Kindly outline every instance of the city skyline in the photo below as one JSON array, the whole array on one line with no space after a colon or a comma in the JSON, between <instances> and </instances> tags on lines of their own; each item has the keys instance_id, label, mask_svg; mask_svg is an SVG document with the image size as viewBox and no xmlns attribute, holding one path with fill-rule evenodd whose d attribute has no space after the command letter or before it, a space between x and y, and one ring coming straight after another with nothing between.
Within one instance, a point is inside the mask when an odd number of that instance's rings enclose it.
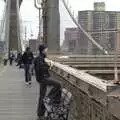
<instances>
[{"instance_id":1,"label":"city skyline","mask_svg":"<svg viewBox=\"0 0 120 120\"><path fill-rule=\"evenodd\" d=\"M34 0L23 0L23 2L20 11L21 9L21 15L23 20L23 24L24 28L26 25L29 36L28 34L28 36L29 38L32 32L34 36L32 37L37 37L38 27L38 11L34 6ZM78 12L78 11L87 10L93 10L93 3L96 1L101 1L106 2L106 10L110 11L114 10L112 11L120 11L120 6L119 8L120 1L116 0L88 0L90 1L86 0L82 1L78 0L66 0L69 5L76 14L76 17ZM66 11L61 2L61 0L60 1L60 6L61 22L61 40L62 42L64 38L63 34L64 36L64 31L66 27L75 27L72 21ZM0 7L0 12L4 9L3 8L2 6L4 5L3 0L0 1L1 9ZM2 13L0 13L0 17L1 15L2 17Z\"/></svg>"}]
</instances>

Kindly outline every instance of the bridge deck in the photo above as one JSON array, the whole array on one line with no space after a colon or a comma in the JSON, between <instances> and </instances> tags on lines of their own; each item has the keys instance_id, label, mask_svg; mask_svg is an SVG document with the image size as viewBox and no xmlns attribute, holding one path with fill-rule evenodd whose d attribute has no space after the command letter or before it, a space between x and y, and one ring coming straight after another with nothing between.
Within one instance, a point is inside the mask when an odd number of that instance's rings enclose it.
<instances>
[{"instance_id":1,"label":"bridge deck","mask_svg":"<svg viewBox=\"0 0 120 120\"><path fill-rule=\"evenodd\" d=\"M38 86L34 78L33 81L32 86L31 88L26 86L24 80L24 75L23 70L20 70L15 67L16 66L12 67L8 66L3 69L2 68L2 72L0 72L0 120L35 120L36 118L37 98L39 96L37 95L39 90L38 91Z\"/></svg>"}]
</instances>

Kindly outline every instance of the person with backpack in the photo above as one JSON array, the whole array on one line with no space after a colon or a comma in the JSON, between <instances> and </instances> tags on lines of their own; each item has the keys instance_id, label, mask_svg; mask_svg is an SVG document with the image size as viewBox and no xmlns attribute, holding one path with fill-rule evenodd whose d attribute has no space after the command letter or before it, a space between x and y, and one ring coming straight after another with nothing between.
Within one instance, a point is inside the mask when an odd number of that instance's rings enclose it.
<instances>
[{"instance_id":1,"label":"person with backpack","mask_svg":"<svg viewBox=\"0 0 120 120\"><path fill-rule=\"evenodd\" d=\"M50 78L49 69L50 66L45 62L45 58L47 57L47 53L48 49L47 46L46 46L43 44L39 46L39 55L35 58L34 63L35 71L36 79L40 86L40 92L38 107L37 112L38 120L40 120L44 119L45 108L44 103L44 99L47 91L47 87L50 86L52 86L52 90L49 93L47 97L51 100L52 100L57 103L59 103L61 98L61 84L55 81Z\"/></svg>"},{"instance_id":2,"label":"person with backpack","mask_svg":"<svg viewBox=\"0 0 120 120\"><path fill-rule=\"evenodd\" d=\"M25 52L24 53L22 57L22 61L24 65L25 75L25 79L26 85L31 85L31 71L33 60L34 59L33 54L30 49L30 47L27 47Z\"/></svg>"}]
</instances>

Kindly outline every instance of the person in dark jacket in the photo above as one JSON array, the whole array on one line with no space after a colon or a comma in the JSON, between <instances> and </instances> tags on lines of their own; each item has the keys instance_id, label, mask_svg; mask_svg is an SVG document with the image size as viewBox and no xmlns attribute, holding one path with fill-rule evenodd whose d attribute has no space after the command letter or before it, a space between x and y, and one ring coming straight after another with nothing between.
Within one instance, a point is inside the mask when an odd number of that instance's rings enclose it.
<instances>
[{"instance_id":1,"label":"person in dark jacket","mask_svg":"<svg viewBox=\"0 0 120 120\"><path fill-rule=\"evenodd\" d=\"M25 80L27 86L28 84L31 85L31 71L33 60L34 59L33 54L30 49L30 47L27 47L25 52L24 53L22 57L22 61L24 65L25 73Z\"/></svg>"},{"instance_id":2,"label":"person in dark jacket","mask_svg":"<svg viewBox=\"0 0 120 120\"><path fill-rule=\"evenodd\" d=\"M17 55L17 65L15 66L19 66L20 69L22 66L22 53L19 52Z\"/></svg>"},{"instance_id":3,"label":"person in dark jacket","mask_svg":"<svg viewBox=\"0 0 120 120\"><path fill-rule=\"evenodd\" d=\"M10 65L14 64L13 63L14 57L14 55L11 51L9 57Z\"/></svg>"},{"instance_id":4,"label":"person in dark jacket","mask_svg":"<svg viewBox=\"0 0 120 120\"><path fill-rule=\"evenodd\" d=\"M61 87L60 83L59 83L55 81L50 78L49 70L49 66L45 61L45 59L47 55L47 50L48 50L47 46L46 46L42 44L42 45L39 46L39 55L35 58L34 63L36 78L36 79L40 86L40 94L38 108L37 112L38 118L38 120L42 120L40 119L44 118L45 108L43 100L46 94L47 88L48 86L52 86L53 87L51 91L49 92L48 96L50 99L51 100L55 100L53 101L58 103L60 102L61 94Z\"/></svg>"}]
</instances>

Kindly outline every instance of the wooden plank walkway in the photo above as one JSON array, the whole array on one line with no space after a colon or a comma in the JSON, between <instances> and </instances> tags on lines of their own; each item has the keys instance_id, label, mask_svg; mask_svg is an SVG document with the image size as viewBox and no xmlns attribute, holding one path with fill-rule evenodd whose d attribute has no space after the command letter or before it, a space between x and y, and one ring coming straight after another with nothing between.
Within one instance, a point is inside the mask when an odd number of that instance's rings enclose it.
<instances>
[{"instance_id":1,"label":"wooden plank walkway","mask_svg":"<svg viewBox=\"0 0 120 120\"><path fill-rule=\"evenodd\" d=\"M32 85L31 87L26 86L24 80L24 71L20 69L20 71L15 65L13 66L8 66L3 69L1 73L0 71L0 120L36 120L37 101L38 99L39 87L35 80L35 78L33 78Z\"/></svg>"}]
</instances>

